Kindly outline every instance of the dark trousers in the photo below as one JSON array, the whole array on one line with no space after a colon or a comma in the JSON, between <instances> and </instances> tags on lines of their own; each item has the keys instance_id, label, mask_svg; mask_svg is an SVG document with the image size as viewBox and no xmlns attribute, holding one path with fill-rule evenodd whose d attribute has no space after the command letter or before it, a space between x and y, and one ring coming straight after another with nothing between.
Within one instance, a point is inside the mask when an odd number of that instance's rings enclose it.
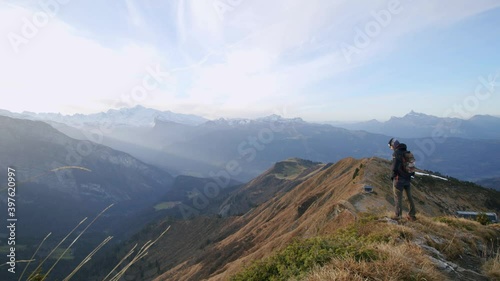
<instances>
[{"instance_id":1,"label":"dark trousers","mask_svg":"<svg viewBox=\"0 0 500 281\"><path fill-rule=\"evenodd\" d=\"M415 205L412 197L411 190L411 186L409 182L401 184L401 183L396 184L394 181L393 185L393 189L395 205L395 214L398 218L402 216L402 207L403 191L407 192L406 193L406 195L409 205L409 213L408 211L409 216L414 217L415 217L416 213Z\"/></svg>"}]
</instances>

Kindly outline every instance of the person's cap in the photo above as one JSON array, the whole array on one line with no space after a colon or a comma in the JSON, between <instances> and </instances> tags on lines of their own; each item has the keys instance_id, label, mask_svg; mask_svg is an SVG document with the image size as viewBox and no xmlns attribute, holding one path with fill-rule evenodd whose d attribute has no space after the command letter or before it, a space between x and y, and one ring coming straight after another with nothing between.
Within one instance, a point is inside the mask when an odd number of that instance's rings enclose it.
<instances>
[{"instance_id":1,"label":"person's cap","mask_svg":"<svg viewBox=\"0 0 500 281\"><path fill-rule=\"evenodd\" d=\"M390 148L391 146L395 148L399 146L400 143L399 142L397 139L392 138L388 141L390 142L388 144Z\"/></svg>"}]
</instances>

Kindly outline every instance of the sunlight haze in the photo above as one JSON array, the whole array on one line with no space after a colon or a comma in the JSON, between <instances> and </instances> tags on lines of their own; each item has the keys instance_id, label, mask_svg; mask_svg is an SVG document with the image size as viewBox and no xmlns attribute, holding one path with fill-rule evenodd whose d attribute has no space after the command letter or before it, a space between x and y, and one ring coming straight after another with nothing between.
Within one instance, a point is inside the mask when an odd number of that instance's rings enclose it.
<instances>
[{"instance_id":1,"label":"sunlight haze","mask_svg":"<svg viewBox=\"0 0 500 281\"><path fill-rule=\"evenodd\" d=\"M139 105L161 110L200 115L206 118L253 118L275 114L287 117L301 117L307 121L339 121L386 120L393 116L402 116L412 110L441 117L445 116L468 118L477 114L500 115L498 85L500 70L500 2L496 1L325 1L229 1L225 0L195 1L54 1L0 1L0 108L12 111L53 112L65 114L92 113Z\"/></svg>"}]
</instances>

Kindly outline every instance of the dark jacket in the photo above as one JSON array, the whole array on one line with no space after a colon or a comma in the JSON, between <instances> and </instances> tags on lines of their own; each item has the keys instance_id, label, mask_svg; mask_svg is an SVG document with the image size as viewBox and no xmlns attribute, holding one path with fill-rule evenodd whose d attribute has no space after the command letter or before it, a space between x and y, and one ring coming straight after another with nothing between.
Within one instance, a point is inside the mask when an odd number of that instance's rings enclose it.
<instances>
[{"instance_id":1,"label":"dark jacket","mask_svg":"<svg viewBox=\"0 0 500 281\"><path fill-rule=\"evenodd\" d=\"M401 185L407 183L409 183L411 179L411 174L404 171L403 166L403 159L402 161L403 154L407 149L407 148L406 144L402 143L400 143L395 149L393 153L393 156L391 168L392 174L391 179L393 179L395 184Z\"/></svg>"}]
</instances>

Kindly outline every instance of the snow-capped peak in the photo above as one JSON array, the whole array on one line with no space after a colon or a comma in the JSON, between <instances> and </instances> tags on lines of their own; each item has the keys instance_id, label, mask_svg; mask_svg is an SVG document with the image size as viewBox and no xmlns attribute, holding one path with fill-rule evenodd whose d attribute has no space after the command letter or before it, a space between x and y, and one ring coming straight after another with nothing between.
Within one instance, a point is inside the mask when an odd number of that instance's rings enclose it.
<instances>
[{"instance_id":1,"label":"snow-capped peak","mask_svg":"<svg viewBox=\"0 0 500 281\"><path fill-rule=\"evenodd\" d=\"M82 126L86 125L95 126L101 124L119 126L142 127L150 127L154 126L156 120L167 121L190 125L197 125L205 122L208 120L200 116L176 113L169 111L160 111L138 105L132 108L110 109L108 111L92 114L84 114L64 115L53 113L43 113L23 112L23 115L30 119L46 121L53 121L63 123L72 126Z\"/></svg>"},{"instance_id":2,"label":"snow-capped peak","mask_svg":"<svg viewBox=\"0 0 500 281\"><path fill-rule=\"evenodd\" d=\"M256 119L258 121L268 122L272 121L276 121L293 123L297 122L298 123L304 123L303 119L299 117L293 118L284 118L281 116L276 114L272 114L272 115L267 116Z\"/></svg>"}]
</instances>

